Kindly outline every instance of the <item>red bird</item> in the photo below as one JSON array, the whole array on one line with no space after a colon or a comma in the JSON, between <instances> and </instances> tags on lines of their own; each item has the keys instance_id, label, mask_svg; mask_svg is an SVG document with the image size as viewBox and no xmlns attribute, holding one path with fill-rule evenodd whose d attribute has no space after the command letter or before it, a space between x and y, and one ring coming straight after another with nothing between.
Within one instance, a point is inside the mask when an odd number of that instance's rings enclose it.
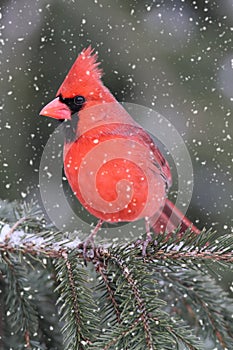
<instances>
[{"instance_id":1,"label":"red bird","mask_svg":"<svg viewBox=\"0 0 233 350\"><path fill-rule=\"evenodd\" d=\"M128 113L117 101L111 93L103 84L101 80L102 73L97 62L97 54L93 54L93 50L89 47L81 52L59 89L54 100L49 103L41 110L40 115L51 117L64 122L65 141L64 148L64 170L69 183L76 196L83 206L92 214L101 220L93 231L91 237L95 235L103 221L114 223L124 221L134 221L145 217L148 238L150 238L150 226L156 233L165 232L170 232L180 224L180 232L184 232L189 226L196 235L200 232L174 205L166 196L168 190L171 185L171 175L169 165L148 133L139 125L133 119Z\"/></svg>"}]
</instances>

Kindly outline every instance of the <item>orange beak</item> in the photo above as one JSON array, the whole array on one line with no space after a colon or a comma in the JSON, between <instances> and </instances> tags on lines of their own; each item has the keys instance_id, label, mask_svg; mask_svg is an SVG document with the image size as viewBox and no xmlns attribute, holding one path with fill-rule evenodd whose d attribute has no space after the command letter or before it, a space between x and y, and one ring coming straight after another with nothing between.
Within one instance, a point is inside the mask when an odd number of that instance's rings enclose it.
<instances>
[{"instance_id":1,"label":"orange beak","mask_svg":"<svg viewBox=\"0 0 233 350\"><path fill-rule=\"evenodd\" d=\"M57 119L62 119L62 120L66 119L71 120L71 112L68 106L60 101L59 98L60 97L57 97L46 105L40 112L39 115L42 116L51 117Z\"/></svg>"}]
</instances>

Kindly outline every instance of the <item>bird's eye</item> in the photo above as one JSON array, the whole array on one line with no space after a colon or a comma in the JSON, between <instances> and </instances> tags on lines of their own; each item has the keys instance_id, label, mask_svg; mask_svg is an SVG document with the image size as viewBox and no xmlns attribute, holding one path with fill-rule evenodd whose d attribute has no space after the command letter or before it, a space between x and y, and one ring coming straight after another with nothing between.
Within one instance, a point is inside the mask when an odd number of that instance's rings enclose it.
<instances>
[{"instance_id":1,"label":"bird's eye","mask_svg":"<svg viewBox=\"0 0 233 350\"><path fill-rule=\"evenodd\" d=\"M83 104L85 102L85 98L82 96L75 96L74 99L74 104L79 106Z\"/></svg>"},{"instance_id":2,"label":"bird's eye","mask_svg":"<svg viewBox=\"0 0 233 350\"><path fill-rule=\"evenodd\" d=\"M82 108L86 100L85 99L83 96L78 95L74 97L68 98L64 98L61 94L58 96L60 101L68 106L72 114L79 112Z\"/></svg>"}]
</instances>

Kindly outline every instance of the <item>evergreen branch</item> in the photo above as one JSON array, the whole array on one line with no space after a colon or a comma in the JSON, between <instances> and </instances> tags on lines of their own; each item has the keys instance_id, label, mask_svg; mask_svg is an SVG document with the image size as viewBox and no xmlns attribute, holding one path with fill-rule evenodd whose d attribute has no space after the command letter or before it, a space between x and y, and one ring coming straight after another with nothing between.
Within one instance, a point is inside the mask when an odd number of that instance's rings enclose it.
<instances>
[{"instance_id":1,"label":"evergreen branch","mask_svg":"<svg viewBox=\"0 0 233 350\"><path fill-rule=\"evenodd\" d=\"M137 308L139 311L143 325L143 326L145 333L146 343L148 347L148 349L153 349L153 341L149 323L150 316L148 315L147 310L145 303L145 302L142 297L136 281L133 276L132 271L130 271L128 266L120 257L116 255L112 255L111 258L120 267L121 271L133 293L137 306Z\"/></svg>"},{"instance_id":2,"label":"evergreen branch","mask_svg":"<svg viewBox=\"0 0 233 350\"><path fill-rule=\"evenodd\" d=\"M184 344L191 350L195 350L198 348L195 346L183 336L181 336L181 335L178 331L171 327L167 327L167 331L171 333L174 337L178 339Z\"/></svg>"},{"instance_id":3,"label":"evergreen branch","mask_svg":"<svg viewBox=\"0 0 233 350\"><path fill-rule=\"evenodd\" d=\"M30 230L34 231L39 232L43 231L47 225L45 220L42 211L37 202L33 201L29 202L30 203L24 202L20 203L14 202L10 203L4 200L0 200L0 218L4 219L0 221L0 225L4 226L7 222L13 225L11 229L10 236L18 227L22 228L26 233ZM25 223L26 220L26 225Z\"/></svg>"},{"instance_id":4,"label":"evergreen branch","mask_svg":"<svg viewBox=\"0 0 233 350\"><path fill-rule=\"evenodd\" d=\"M58 311L56 307L56 301L58 297L54 290L55 279L54 268L51 261L47 259L43 264L40 262L33 260L34 266L33 266L36 271L36 275L33 270L29 276L30 284L37 291L34 302L38 313L40 316L38 320L38 334L37 338L40 339L42 346L43 350L47 349L56 350L63 350L61 328L61 326L58 321ZM35 348L39 349L38 344Z\"/></svg>"},{"instance_id":5,"label":"evergreen branch","mask_svg":"<svg viewBox=\"0 0 233 350\"><path fill-rule=\"evenodd\" d=\"M206 250L201 252L191 251L181 251L173 250L167 251L154 249L153 247L154 251L150 250L150 253L145 257L145 261L158 260L167 260L169 259L175 261L192 261L190 260L196 261L217 262L224 263L228 264L233 262L233 251L229 252L217 251L216 247L216 251ZM25 242L18 245L13 245L10 243L0 243L0 251L4 252L15 253L19 252L25 255L29 254L33 256L37 256L40 255L51 258L58 258L62 257L64 253L68 252L71 248L64 246L63 241L59 247L59 242L56 242L56 249L52 242L51 245L45 243L40 246L37 245L36 246L32 238L32 241L28 240ZM94 263L96 260L96 255L101 256L101 259L105 257L108 258L109 254L109 250L105 248L95 247L93 257L91 255L86 257L86 260ZM77 257L83 260L83 252L82 245L77 245ZM55 235L57 233L52 231L47 234L51 235ZM139 255L140 258L140 252Z\"/></svg>"},{"instance_id":6,"label":"evergreen branch","mask_svg":"<svg viewBox=\"0 0 233 350\"><path fill-rule=\"evenodd\" d=\"M64 336L65 349L70 350L83 350L86 346L92 342L95 336L95 330L98 323L97 317L94 312L95 308L94 301L93 303L91 292L87 285L88 275L84 272L83 268L79 268L80 262L74 253L63 253L62 259L60 259L56 265L58 286L56 290L60 295L58 302L60 306L61 321L65 322L62 329Z\"/></svg>"},{"instance_id":7,"label":"evergreen branch","mask_svg":"<svg viewBox=\"0 0 233 350\"><path fill-rule=\"evenodd\" d=\"M6 268L8 287L8 293L6 301L6 306L7 304L11 325L15 328L16 332L23 331L26 344L26 347L29 348L31 343L30 338L37 329L38 325L38 315L34 305L34 301L31 297L29 292L31 288L27 283L27 271L24 266L20 263L16 257L8 254L2 255L2 260L8 268Z\"/></svg>"},{"instance_id":8,"label":"evergreen branch","mask_svg":"<svg viewBox=\"0 0 233 350\"><path fill-rule=\"evenodd\" d=\"M71 296L73 307L72 305L73 313L74 315L78 333L82 332L81 331L80 327L81 321L80 312L78 304L77 293L75 286L75 282L73 273L71 265L71 263L68 258L68 255L65 251L62 255L65 261L66 266L68 275L70 292L71 292ZM87 340L88 339L84 339L85 343Z\"/></svg>"},{"instance_id":9,"label":"evergreen branch","mask_svg":"<svg viewBox=\"0 0 233 350\"><path fill-rule=\"evenodd\" d=\"M24 216L20 218L12 227L8 232L5 237L5 242L8 242L11 236L16 229L25 221L26 221L27 217L25 216Z\"/></svg>"},{"instance_id":10,"label":"evergreen branch","mask_svg":"<svg viewBox=\"0 0 233 350\"><path fill-rule=\"evenodd\" d=\"M103 332L99 323L91 290L87 284L88 277L81 266L83 255L82 243L64 238L62 234L54 231L44 224L44 220L37 209L26 205L18 209L14 207L9 225L1 220L0 247L8 277L11 265L9 261L13 253L27 256L37 267L43 257L57 260L57 275L60 311L66 350L94 349L113 349L117 348L137 350L144 348L169 350L181 343L190 350L201 348L197 341L179 319L175 321L164 310L180 316L189 323L187 307L191 312L193 319L204 322L199 331L203 338L203 329L211 329L211 338L222 347L232 347L233 327L231 323L232 312L228 298L209 275L205 266L210 266L210 262L216 262L224 267L233 262L233 239L231 235L219 237L213 232L203 232L197 236L188 231L181 236L175 232L168 237L164 234L156 237L156 242L148 244L145 258L142 257L140 246L143 245L143 240L114 247L98 246L94 248L94 254L88 254L86 260L92 262L101 278L98 288L102 295L94 293L95 300L100 310L99 313L102 318ZM32 330L25 328L25 342L28 347L33 344L42 349L43 345L31 339ZM25 273L21 275L26 279L22 285L28 285L30 278ZM30 304L21 313L20 318L30 310ZM17 270L17 263L22 264L16 258L16 263L12 260L13 267Z\"/></svg>"},{"instance_id":11,"label":"evergreen branch","mask_svg":"<svg viewBox=\"0 0 233 350\"><path fill-rule=\"evenodd\" d=\"M211 276L197 269L193 270L189 269L188 266L178 269L171 268L167 264L162 266L151 264L151 268L153 268L157 279L162 281L164 292L172 298L170 302L173 306L176 299L176 304L178 304L185 320L190 316L194 319L197 317L197 310L200 310L198 316L198 320L202 319L203 325L200 329L201 332L204 336L203 326L210 325L213 333L213 339L216 343L217 338L223 348L232 343L233 337L233 328L227 317L230 318L233 312L232 303L223 290L217 285ZM186 311L182 311L185 305Z\"/></svg>"},{"instance_id":12,"label":"evergreen branch","mask_svg":"<svg viewBox=\"0 0 233 350\"><path fill-rule=\"evenodd\" d=\"M214 251L209 250L197 252L198 251L179 251L175 250L167 251L160 250L154 252L154 259L165 260L171 259L172 260L188 260L192 259L197 260L207 260L205 261L211 260L211 261L231 263L233 262L233 252L227 252L225 253L221 251Z\"/></svg>"},{"instance_id":13,"label":"evergreen branch","mask_svg":"<svg viewBox=\"0 0 233 350\"><path fill-rule=\"evenodd\" d=\"M99 341L92 344L91 349L98 349L102 348L106 350L118 348L135 350L148 349L160 349L169 350L175 347L178 336L189 344L189 349L200 349L195 337L192 336L190 332L180 325L181 321L179 319L179 329L172 332L171 324L174 323L163 310L165 306L165 302L158 298L158 289L159 287L153 277L153 272L148 265L144 263L143 259L138 259L139 248L136 252L131 250L131 245L113 249L109 252L108 259L105 259L105 271L108 278L108 287L111 291L120 314L120 322L116 323L110 323L110 317L111 313L108 309L108 323L107 328L104 333L99 335ZM101 311L102 315L107 306L104 302ZM112 302L112 313L115 313L115 308ZM102 288L105 288L103 283ZM111 327L109 328L109 322Z\"/></svg>"},{"instance_id":14,"label":"evergreen branch","mask_svg":"<svg viewBox=\"0 0 233 350\"><path fill-rule=\"evenodd\" d=\"M132 334L136 327L141 321L141 317L139 316L131 326L130 324L127 328L119 327L118 333L117 333L112 337L110 338L108 342L107 343L105 339L105 342L103 350L108 350L122 339L128 335ZM154 347L152 347L148 349L154 349ZM97 349L96 347L93 348Z\"/></svg>"},{"instance_id":15,"label":"evergreen branch","mask_svg":"<svg viewBox=\"0 0 233 350\"><path fill-rule=\"evenodd\" d=\"M120 311L115 297L114 292L109 282L109 276L107 273L106 268L107 267L102 264L98 262L98 264L96 264L96 272L99 273L102 278L102 279L104 282L106 290L107 288L108 298L111 302L113 306L115 311L116 317L118 323L121 323L120 315Z\"/></svg>"},{"instance_id":16,"label":"evergreen branch","mask_svg":"<svg viewBox=\"0 0 233 350\"><path fill-rule=\"evenodd\" d=\"M60 258L65 252L69 251L72 241L68 240L64 241L63 235L53 230L46 225L43 215L37 204L32 202L28 204L5 203L0 201L0 206L2 213L0 211L0 218L4 214L10 223L14 224L9 228L5 234L4 239L0 239L0 251L7 252L20 252L23 254L30 254L36 256L41 255L52 258ZM169 259L175 261L189 260L198 261L216 261L220 263L233 263L233 239L232 235L217 236L215 232L205 231L198 235L194 235L189 229L184 234L180 235L176 232L170 235L162 234L156 236L156 245L152 243L148 244L147 254L146 258L153 259L165 260ZM88 256L86 260L94 262L96 256L108 257L108 249L100 247L96 247L93 255ZM73 243L72 248L77 250L77 255L81 260L83 257L83 249L82 244L77 242L76 247ZM20 227L24 228L25 237L19 241L16 230ZM143 245L144 240L139 240L131 245L131 250L137 250L138 245ZM32 229L38 233L30 236L28 234ZM7 225L3 220L2 222L3 229Z\"/></svg>"}]
</instances>

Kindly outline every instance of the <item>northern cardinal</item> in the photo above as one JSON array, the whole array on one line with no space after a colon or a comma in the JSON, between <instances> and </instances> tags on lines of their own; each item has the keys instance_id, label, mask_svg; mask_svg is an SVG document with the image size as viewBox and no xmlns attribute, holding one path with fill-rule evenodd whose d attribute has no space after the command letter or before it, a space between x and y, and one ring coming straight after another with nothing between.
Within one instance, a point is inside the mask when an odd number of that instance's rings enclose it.
<instances>
[{"instance_id":1,"label":"northern cardinal","mask_svg":"<svg viewBox=\"0 0 233 350\"><path fill-rule=\"evenodd\" d=\"M91 237L95 235L104 220L108 222L134 221L145 217L147 234L150 239L150 226L156 233L165 232L170 232L179 225L181 234L189 227L196 235L200 232L175 206L166 196L168 190L171 185L171 174L169 165L148 133L139 125L133 119L128 113L117 101L111 93L101 82L102 72L97 61L97 54L89 47L82 51L71 68L59 89L54 100L49 103L41 110L40 115L54 118L64 123L65 140L64 145L64 170L69 183L76 196L83 206L92 214L101 220L93 231Z\"/></svg>"}]
</instances>

